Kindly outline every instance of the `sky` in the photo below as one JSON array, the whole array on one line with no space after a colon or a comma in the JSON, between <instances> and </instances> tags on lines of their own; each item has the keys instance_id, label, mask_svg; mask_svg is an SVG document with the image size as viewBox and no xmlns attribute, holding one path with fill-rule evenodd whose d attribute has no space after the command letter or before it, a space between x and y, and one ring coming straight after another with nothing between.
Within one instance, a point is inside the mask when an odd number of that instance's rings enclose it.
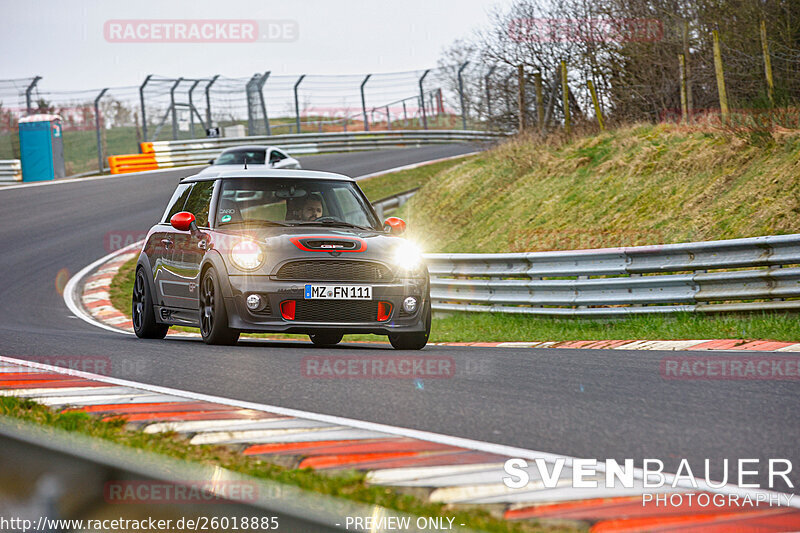
<instances>
[{"instance_id":1,"label":"sky","mask_svg":"<svg viewBox=\"0 0 800 533\"><path fill-rule=\"evenodd\" d=\"M150 73L171 77L202 77L217 73L229 77L248 77L254 73L269 70L276 74L355 74L417 70L436 66L442 50L456 39L468 35L476 28L485 26L494 7L508 5L511 0L284 0L280 1L218 0L187 0L86 1L0 0L0 80L42 75L40 86L49 91L67 91L137 85ZM140 31L144 38L173 30L149 21L183 21L187 33L193 21L257 21L257 33L265 33L255 42L206 42L200 43L128 42L133 31ZM238 30L246 33L252 24L247 22ZM237 31L228 25L221 35L231 37L226 31Z\"/></svg>"}]
</instances>

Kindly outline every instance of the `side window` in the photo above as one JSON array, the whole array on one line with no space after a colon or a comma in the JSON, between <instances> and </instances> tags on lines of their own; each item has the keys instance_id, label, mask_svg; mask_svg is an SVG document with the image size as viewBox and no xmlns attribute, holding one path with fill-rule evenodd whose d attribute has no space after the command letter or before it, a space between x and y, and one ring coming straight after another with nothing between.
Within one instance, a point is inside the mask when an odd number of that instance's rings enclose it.
<instances>
[{"instance_id":1,"label":"side window","mask_svg":"<svg viewBox=\"0 0 800 533\"><path fill-rule=\"evenodd\" d=\"M185 206L185 210L195 215L196 221L198 227L208 227L208 222L210 202L214 186L215 181L204 181L195 183L188 198Z\"/></svg>"},{"instance_id":2,"label":"side window","mask_svg":"<svg viewBox=\"0 0 800 533\"><path fill-rule=\"evenodd\" d=\"M173 215L183 210L183 207L186 202L188 196L191 189L191 184L180 184L176 189L166 208L162 222L168 223Z\"/></svg>"},{"instance_id":3,"label":"side window","mask_svg":"<svg viewBox=\"0 0 800 533\"><path fill-rule=\"evenodd\" d=\"M287 158L287 156L278 150L271 150L270 153L269 160L270 164L274 164L279 162Z\"/></svg>"},{"instance_id":4,"label":"side window","mask_svg":"<svg viewBox=\"0 0 800 533\"><path fill-rule=\"evenodd\" d=\"M373 223L369 219L362 204L356 196L351 187L336 187L332 189L335 196L339 210L343 219L356 224L365 226L369 226Z\"/></svg>"}]
</instances>

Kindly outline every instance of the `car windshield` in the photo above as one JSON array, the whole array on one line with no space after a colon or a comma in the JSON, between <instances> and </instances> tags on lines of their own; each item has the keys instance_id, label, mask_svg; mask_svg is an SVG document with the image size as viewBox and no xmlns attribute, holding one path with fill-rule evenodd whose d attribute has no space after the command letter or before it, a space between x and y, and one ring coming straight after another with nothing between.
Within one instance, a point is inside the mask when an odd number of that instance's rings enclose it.
<instances>
[{"instance_id":1,"label":"car windshield","mask_svg":"<svg viewBox=\"0 0 800 533\"><path fill-rule=\"evenodd\" d=\"M247 164L260 165L265 164L265 149L238 149L236 150L230 150L223 153L214 161L214 165L244 165L246 159Z\"/></svg>"},{"instance_id":2,"label":"car windshield","mask_svg":"<svg viewBox=\"0 0 800 533\"><path fill-rule=\"evenodd\" d=\"M337 180L294 179L288 178L229 178L223 180L217 207L216 222L218 226L241 224L266 225L292 225L355 227L374 230L381 228L380 223L363 194L353 182Z\"/></svg>"}]
</instances>

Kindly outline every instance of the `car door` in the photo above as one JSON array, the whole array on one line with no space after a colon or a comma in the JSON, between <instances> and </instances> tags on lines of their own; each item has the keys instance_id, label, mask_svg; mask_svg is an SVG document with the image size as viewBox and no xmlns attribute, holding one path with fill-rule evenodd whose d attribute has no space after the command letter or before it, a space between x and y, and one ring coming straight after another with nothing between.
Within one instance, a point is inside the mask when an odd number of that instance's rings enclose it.
<instances>
[{"instance_id":1,"label":"car door","mask_svg":"<svg viewBox=\"0 0 800 533\"><path fill-rule=\"evenodd\" d=\"M199 270L205 251L205 242L189 232L178 231L172 228L170 238L173 242L170 261L165 263L165 275L161 285L164 300L166 306L175 308L198 309L198 300ZM197 226L202 231L208 231L210 203L213 193L215 180L194 182L183 209L195 216Z\"/></svg>"},{"instance_id":2,"label":"car door","mask_svg":"<svg viewBox=\"0 0 800 533\"><path fill-rule=\"evenodd\" d=\"M153 297L156 305L163 305L162 281L169 276L165 268L171 261L174 250L174 240L173 235L175 231L170 224L170 220L173 215L182 211L189 195L192 184L179 184L169 202L162 218L149 235L145 248L153 278L153 286L155 290Z\"/></svg>"}]
</instances>

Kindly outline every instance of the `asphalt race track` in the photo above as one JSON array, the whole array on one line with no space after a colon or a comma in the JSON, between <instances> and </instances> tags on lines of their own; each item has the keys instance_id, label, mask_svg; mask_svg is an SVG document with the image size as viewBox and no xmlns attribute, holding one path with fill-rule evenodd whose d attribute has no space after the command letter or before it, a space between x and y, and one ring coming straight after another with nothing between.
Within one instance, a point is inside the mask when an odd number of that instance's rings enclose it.
<instances>
[{"instance_id":1,"label":"asphalt race track","mask_svg":"<svg viewBox=\"0 0 800 533\"><path fill-rule=\"evenodd\" d=\"M57 276L64 268L69 275L109 252L103 243L108 232L143 233L159 218L179 178L195 171L184 169L108 179L0 191L0 276L0 354L12 357L93 356L109 357L113 376L156 385L430 431L571 456L625 459L658 458L673 472L680 458L687 458L701 478L704 458L719 466L723 457L731 460L731 474L738 458L762 458L759 480L766 486L766 458L789 458L798 470L800 455L796 435L800 422L800 384L796 381L667 381L660 376L659 362L674 352L511 348L427 347L423 355L452 357L457 371L453 378L422 381L383 379L316 379L304 377L300 366L304 356L332 354L399 355L387 345L344 345L330 349L315 348L309 343L243 340L235 347L206 346L197 340L146 341L96 328L70 315L57 288ZM466 144L303 158L304 168L336 171L356 176L416 162L475 150Z\"/></svg>"}]
</instances>

